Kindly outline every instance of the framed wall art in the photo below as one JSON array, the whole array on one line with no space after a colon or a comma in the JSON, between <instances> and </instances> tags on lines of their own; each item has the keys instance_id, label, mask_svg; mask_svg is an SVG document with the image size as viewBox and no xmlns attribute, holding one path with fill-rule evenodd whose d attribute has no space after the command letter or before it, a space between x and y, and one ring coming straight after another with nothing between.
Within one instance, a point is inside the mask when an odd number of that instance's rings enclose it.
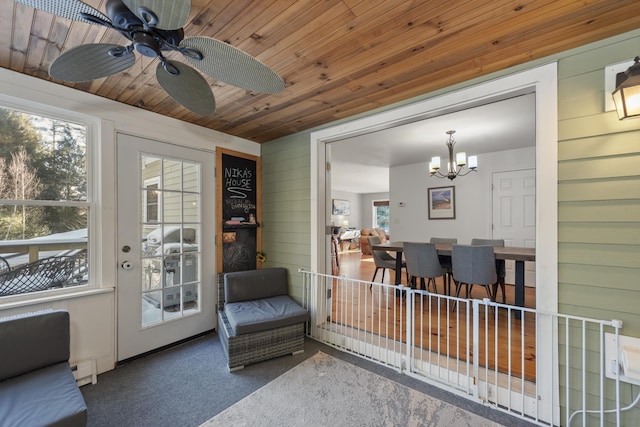
<instances>
[{"instance_id":1,"label":"framed wall art","mask_svg":"<svg viewBox=\"0 0 640 427\"><path fill-rule=\"evenodd\" d=\"M442 187L428 188L428 219L455 219L455 186Z\"/></svg>"},{"instance_id":2,"label":"framed wall art","mask_svg":"<svg viewBox=\"0 0 640 427\"><path fill-rule=\"evenodd\" d=\"M347 200L337 199L333 199L332 202L332 214L335 215L350 215L350 202Z\"/></svg>"}]
</instances>

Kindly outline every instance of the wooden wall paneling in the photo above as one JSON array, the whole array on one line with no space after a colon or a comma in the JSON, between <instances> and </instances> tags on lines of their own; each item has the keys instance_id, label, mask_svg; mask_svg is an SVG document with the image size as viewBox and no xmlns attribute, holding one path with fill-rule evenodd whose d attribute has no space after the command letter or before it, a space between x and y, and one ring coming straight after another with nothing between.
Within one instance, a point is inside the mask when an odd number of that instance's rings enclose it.
<instances>
[{"instance_id":1,"label":"wooden wall paneling","mask_svg":"<svg viewBox=\"0 0 640 427\"><path fill-rule=\"evenodd\" d=\"M263 175L263 196L262 201L264 225L263 230L263 245L267 252L269 265L287 267L291 273L290 294L298 300L302 300L302 279L297 270L301 268L310 268L310 189L310 172L309 168L310 156L309 145L301 142L309 140L302 135L287 138L268 144L263 145L261 154Z\"/></svg>"},{"instance_id":2,"label":"wooden wall paneling","mask_svg":"<svg viewBox=\"0 0 640 427\"><path fill-rule=\"evenodd\" d=\"M273 16L279 16L284 13L299 6L305 2L296 2L292 0L281 1L271 1L260 2L259 7L249 7L252 2L247 2L241 13L237 14L223 27L216 33L215 38L226 42L254 56L264 53L264 43L266 42L269 48L275 42L267 35L263 29L265 26L274 21ZM248 41L253 41L254 52L250 52L251 46L246 46L240 47L240 44ZM280 25L288 21L283 21L277 20ZM255 48L257 44L258 49Z\"/></svg>"},{"instance_id":3,"label":"wooden wall paneling","mask_svg":"<svg viewBox=\"0 0 640 427\"><path fill-rule=\"evenodd\" d=\"M558 188L558 200L563 202L582 201L605 201L628 200L640 199L640 177L635 176L624 178L616 178L607 180L589 181L591 180L570 181L560 182Z\"/></svg>"},{"instance_id":4,"label":"wooden wall paneling","mask_svg":"<svg viewBox=\"0 0 640 427\"><path fill-rule=\"evenodd\" d=\"M32 9L20 4L16 4L14 11L14 22L21 23L14 27L11 42L11 61L10 65L11 69L21 72L26 72L25 67L29 43L31 27L34 19L35 11Z\"/></svg>"},{"instance_id":5,"label":"wooden wall paneling","mask_svg":"<svg viewBox=\"0 0 640 427\"><path fill-rule=\"evenodd\" d=\"M6 7L0 15L0 67L6 68L10 68L11 45L13 21L14 11L18 3L14 3L7 7Z\"/></svg>"},{"instance_id":6,"label":"wooden wall paneling","mask_svg":"<svg viewBox=\"0 0 640 427\"><path fill-rule=\"evenodd\" d=\"M560 209L558 213L559 219L559 223L568 222L597 222L601 221L612 222L620 222L637 223L640 216L640 202L637 198L632 200L600 201L578 201L564 202L559 200Z\"/></svg>"},{"instance_id":7,"label":"wooden wall paneling","mask_svg":"<svg viewBox=\"0 0 640 427\"><path fill-rule=\"evenodd\" d=\"M47 70L42 68L43 53L47 44L47 40L54 35L51 34L54 20L54 16L48 13L37 11L35 14L31 29L31 33L29 38L29 42L25 67L36 71L34 71L37 76L45 78L48 77Z\"/></svg>"},{"instance_id":8,"label":"wooden wall paneling","mask_svg":"<svg viewBox=\"0 0 640 427\"><path fill-rule=\"evenodd\" d=\"M269 1L262 2L193 0L191 14L185 29L186 36L205 35L229 42L271 66L285 78L287 87L283 94L254 94L205 77L213 87L218 107L214 116L205 117L194 114L173 101L155 81L155 63L144 58L128 71L95 81L72 84L55 82L133 105L144 104L145 109L255 141L262 142L322 125L332 121L412 98L497 71L526 63L610 36L637 29L640 22L640 3L632 0L613 2L602 0L578 1L527 0L516 4L511 0L480 0L470 3L441 0L418 2L403 0L375 1L303 0ZM8 0L0 0L0 7L7 12L1 17L6 35L0 42L0 65L49 80L45 71L58 54L82 43L101 42L127 43L119 34L103 27L53 17ZM595 105L597 94L583 94L582 106ZM104 0L92 0L87 3L104 12ZM601 48L597 57L609 57L613 54Z\"/></svg>"},{"instance_id":9,"label":"wooden wall paneling","mask_svg":"<svg viewBox=\"0 0 640 427\"><path fill-rule=\"evenodd\" d=\"M559 142L558 147L558 157L560 161L581 158L583 159L596 157L618 155L624 155L635 150L640 139L640 129L613 134L595 135L583 138L567 139ZM607 114L616 115L613 111Z\"/></svg>"},{"instance_id":10,"label":"wooden wall paneling","mask_svg":"<svg viewBox=\"0 0 640 427\"><path fill-rule=\"evenodd\" d=\"M633 223L621 222L617 223L599 222L582 222L578 223L564 223L559 238L563 241L576 243L595 244L601 243L606 244L635 245L640 241L640 227L633 227Z\"/></svg>"}]
</instances>

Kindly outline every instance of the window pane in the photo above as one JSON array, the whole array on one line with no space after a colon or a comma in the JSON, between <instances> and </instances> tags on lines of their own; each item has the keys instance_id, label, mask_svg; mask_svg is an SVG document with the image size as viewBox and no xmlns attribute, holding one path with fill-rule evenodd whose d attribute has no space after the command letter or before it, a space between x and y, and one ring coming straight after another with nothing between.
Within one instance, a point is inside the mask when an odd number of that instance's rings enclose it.
<instances>
[{"instance_id":1,"label":"window pane","mask_svg":"<svg viewBox=\"0 0 640 427\"><path fill-rule=\"evenodd\" d=\"M0 296L4 296L86 284L89 276L88 257L87 208L42 206L12 205L2 204L0 208L0 230L3 238L0 242ZM3 274L1 267L7 267L11 270Z\"/></svg>"},{"instance_id":2,"label":"window pane","mask_svg":"<svg viewBox=\"0 0 640 427\"><path fill-rule=\"evenodd\" d=\"M164 159L163 164L163 189L167 190L182 191L182 162L169 159Z\"/></svg>"},{"instance_id":3,"label":"window pane","mask_svg":"<svg viewBox=\"0 0 640 427\"><path fill-rule=\"evenodd\" d=\"M143 197L144 203L144 208L143 210L145 218L144 217L145 222L157 222L159 219L158 215L159 213L159 195L158 184L157 183L151 184L145 186Z\"/></svg>"},{"instance_id":4,"label":"window pane","mask_svg":"<svg viewBox=\"0 0 640 427\"><path fill-rule=\"evenodd\" d=\"M38 238L38 242L46 240L54 240L83 239L83 245L86 249L88 219L89 209L85 207L61 206L29 206L25 204L14 205L0 204L0 235L3 240L18 240Z\"/></svg>"},{"instance_id":5,"label":"window pane","mask_svg":"<svg viewBox=\"0 0 640 427\"><path fill-rule=\"evenodd\" d=\"M199 177L200 165L196 164L186 163L185 161L184 166L183 190L189 192L193 192L195 193L200 191L199 181Z\"/></svg>"},{"instance_id":6,"label":"window pane","mask_svg":"<svg viewBox=\"0 0 640 427\"><path fill-rule=\"evenodd\" d=\"M0 166L1 198L23 200L64 200L87 201L86 136L86 126L58 120L30 115L12 110L0 108Z\"/></svg>"},{"instance_id":7,"label":"window pane","mask_svg":"<svg viewBox=\"0 0 640 427\"><path fill-rule=\"evenodd\" d=\"M163 191L163 201L162 205L163 211L162 213L163 217L163 221L166 223L176 223L182 221L182 193L178 192L168 191Z\"/></svg>"},{"instance_id":8,"label":"window pane","mask_svg":"<svg viewBox=\"0 0 640 427\"><path fill-rule=\"evenodd\" d=\"M374 206L374 224L376 228L380 228L384 230L388 233L389 231L389 205L384 205L380 206Z\"/></svg>"},{"instance_id":9,"label":"window pane","mask_svg":"<svg viewBox=\"0 0 640 427\"><path fill-rule=\"evenodd\" d=\"M73 122L34 115L0 107L0 200L0 296L4 296L86 284L89 278L88 251L89 206L87 159L87 126ZM11 269L3 272L4 267Z\"/></svg>"},{"instance_id":10,"label":"window pane","mask_svg":"<svg viewBox=\"0 0 640 427\"><path fill-rule=\"evenodd\" d=\"M183 221L188 222L199 222L200 218L199 217L200 208L199 204L200 194L192 194L186 193L183 195L184 201Z\"/></svg>"}]
</instances>

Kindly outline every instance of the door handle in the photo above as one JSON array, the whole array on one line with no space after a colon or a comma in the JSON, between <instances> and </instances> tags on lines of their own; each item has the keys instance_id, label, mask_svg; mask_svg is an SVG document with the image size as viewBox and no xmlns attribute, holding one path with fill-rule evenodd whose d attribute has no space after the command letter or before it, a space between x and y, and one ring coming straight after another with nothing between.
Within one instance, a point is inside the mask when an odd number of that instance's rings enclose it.
<instances>
[{"instance_id":1,"label":"door handle","mask_svg":"<svg viewBox=\"0 0 640 427\"><path fill-rule=\"evenodd\" d=\"M129 261L123 261L121 264L121 268L126 271L130 271L133 270L133 263Z\"/></svg>"}]
</instances>

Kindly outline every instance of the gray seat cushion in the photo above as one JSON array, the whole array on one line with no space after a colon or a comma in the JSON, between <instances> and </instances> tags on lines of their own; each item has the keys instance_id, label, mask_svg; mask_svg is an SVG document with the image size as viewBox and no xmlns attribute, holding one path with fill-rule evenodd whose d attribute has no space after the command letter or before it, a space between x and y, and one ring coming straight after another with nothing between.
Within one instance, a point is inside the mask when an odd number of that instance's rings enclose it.
<instances>
[{"instance_id":1,"label":"gray seat cushion","mask_svg":"<svg viewBox=\"0 0 640 427\"><path fill-rule=\"evenodd\" d=\"M280 267L226 273L224 277L225 303L241 302L251 300L255 300L288 294L288 286L287 269Z\"/></svg>"},{"instance_id":2,"label":"gray seat cushion","mask_svg":"<svg viewBox=\"0 0 640 427\"><path fill-rule=\"evenodd\" d=\"M0 424L10 426L57 426L61 427L86 426L87 420L87 408L85 402L72 374L69 363L64 362L56 364L10 379L0 382Z\"/></svg>"},{"instance_id":3,"label":"gray seat cushion","mask_svg":"<svg viewBox=\"0 0 640 427\"><path fill-rule=\"evenodd\" d=\"M255 300L230 303L225 304L224 311L231 326L236 335L240 335L272 329L307 321L309 317L308 311L302 307L290 297L286 295L278 296Z\"/></svg>"}]
</instances>

